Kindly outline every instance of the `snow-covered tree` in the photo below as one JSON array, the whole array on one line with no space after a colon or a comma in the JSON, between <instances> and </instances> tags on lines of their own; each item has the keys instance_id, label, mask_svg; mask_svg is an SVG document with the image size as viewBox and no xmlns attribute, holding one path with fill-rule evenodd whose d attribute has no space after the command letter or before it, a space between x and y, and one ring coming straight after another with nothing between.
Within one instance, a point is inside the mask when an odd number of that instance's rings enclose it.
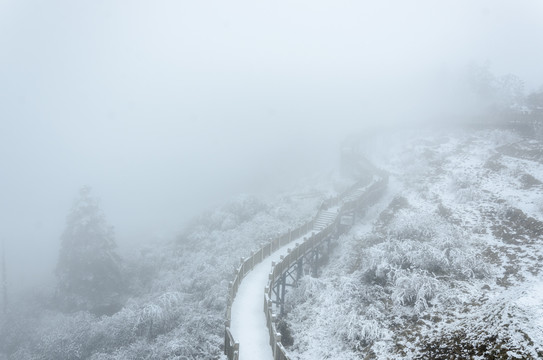
<instances>
[{"instance_id":1,"label":"snow-covered tree","mask_svg":"<svg viewBox=\"0 0 543 360\"><path fill-rule=\"evenodd\" d=\"M122 285L121 266L119 257L115 251L116 246L113 227L108 224L96 198L92 196L90 187L86 186L80 190L79 195L67 217L66 227L61 237L61 247L56 272L58 283L58 293L59 301L66 310L89 310L98 314L111 313L116 310Z\"/></svg>"},{"instance_id":2,"label":"snow-covered tree","mask_svg":"<svg viewBox=\"0 0 543 360\"><path fill-rule=\"evenodd\" d=\"M519 111L523 106L525 101L524 88L524 81L517 76L512 74L508 74L501 76L495 76L490 70L490 64L487 63L481 66L477 65L470 66L468 73L468 80L472 90L479 99L487 108L487 110L491 110L495 112L512 112Z\"/></svg>"}]
</instances>

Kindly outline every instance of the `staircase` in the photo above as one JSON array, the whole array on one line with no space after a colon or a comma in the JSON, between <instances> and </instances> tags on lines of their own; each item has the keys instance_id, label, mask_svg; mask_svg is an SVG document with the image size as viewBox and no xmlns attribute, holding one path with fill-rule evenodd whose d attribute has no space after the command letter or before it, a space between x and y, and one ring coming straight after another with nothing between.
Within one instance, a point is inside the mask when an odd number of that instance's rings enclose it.
<instances>
[{"instance_id":1,"label":"staircase","mask_svg":"<svg viewBox=\"0 0 543 360\"><path fill-rule=\"evenodd\" d=\"M343 199L342 199L344 203L355 200L359 199L367 190L367 187L365 186L363 187L359 187L354 189L343 197Z\"/></svg>"},{"instance_id":2,"label":"staircase","mask_svg":"<svg viewBox=\"0 0 543 360\"><path fill-rule=\"evenodd\" d=\"M325 228L329 225L335 221L338 215L339 207L333 207L326 210L320 210L315 220L313 230L316 232L318 232Z\"/></svg>"}]
</instances>

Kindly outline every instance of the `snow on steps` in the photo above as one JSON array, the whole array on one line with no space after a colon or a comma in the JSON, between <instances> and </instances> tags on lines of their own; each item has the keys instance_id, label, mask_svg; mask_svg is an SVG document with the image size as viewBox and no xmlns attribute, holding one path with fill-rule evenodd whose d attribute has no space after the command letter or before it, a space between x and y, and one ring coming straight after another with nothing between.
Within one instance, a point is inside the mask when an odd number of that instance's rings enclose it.
<instances>
[{"instance_id":1,"label":"snow on steps","mask_svg":"<svg viewBox=\"0 0 543 360\"><path fill-rule=\"evenodd\" d=\"M335 207L326 210L320 211L315 220L314 225L313 227L314 231L318 232L323 229L325 228L336 220L338 215L339 209L339 207Z\"/></svg>"},{"instance_id":2,"label":"snow on steps","mask_svg":"<svg viewBox=\"0 0 543 360\"><path fill-rule=\"evenodd\" d=\"M356 200L362 196L367 189L367 187L361 187L354 189L351 193L347 194L343 199L343 201L344 203Z\"/></svg>"}]
</instances>

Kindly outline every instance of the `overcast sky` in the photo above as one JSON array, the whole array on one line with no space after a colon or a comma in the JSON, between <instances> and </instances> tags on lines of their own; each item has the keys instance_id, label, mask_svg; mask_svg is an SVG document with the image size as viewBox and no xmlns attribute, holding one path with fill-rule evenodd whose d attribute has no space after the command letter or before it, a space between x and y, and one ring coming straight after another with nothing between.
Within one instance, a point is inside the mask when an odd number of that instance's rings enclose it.
<instances>
[{"instance_id":1,"label":"overcast sky","mask_svg":"<svg viewBox=\"0 0 543 360\"><path fill-rule=\"evenodd\" d=\"M431 103L438 107L443 96L424 98L429 94L448 94L441 79L455 77L468 63L489 63L496 74L513 73L524 79L529 90L543 85L543 2L537 0L373 1L314 0L146 1L0 0L0 238L7 240L12 282L27 283L34 277L34 269L47 274L55 263L65 218L79 187L91 185L121 242L156 236L172 237L188 218L241 192L269 191L308 172L333 167L343 137L376 124L410 121ZM20 272L32 264L32 272ZM296 165L308 161L301 169Z\"/></svg>"}]
</instances>

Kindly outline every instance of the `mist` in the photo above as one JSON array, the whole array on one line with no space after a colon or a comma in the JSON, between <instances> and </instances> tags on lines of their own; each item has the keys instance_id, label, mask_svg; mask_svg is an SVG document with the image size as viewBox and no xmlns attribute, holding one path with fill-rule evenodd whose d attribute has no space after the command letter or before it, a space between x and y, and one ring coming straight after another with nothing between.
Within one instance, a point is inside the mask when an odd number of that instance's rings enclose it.
<instances>
[{"instance_id":1,"label":"mist","mask_svg":"<svg viewBox=\"0 0 543 360\"><path fill-rule=\"evenodd\" d=\"M1 236L6 242L10 285L33 286L52 276L67 213L80 186L91 185L110 223L115 226L118 241L125 249L156 238L173 238L192 217L241 193L265 193L287 188L306 175L336 168L341 142L348 136L376 128L392 129L432 121L449 112L466 113L461 74L467 64L489 62L496 74L514 73L524 80L528 90L543 84L543 52L537 50L543 31L543 5L538 1L385 1L379 2L331 1L236 1L160 2L126 1L0 1L0 200Z\"/></svg>"}]
</instances>

